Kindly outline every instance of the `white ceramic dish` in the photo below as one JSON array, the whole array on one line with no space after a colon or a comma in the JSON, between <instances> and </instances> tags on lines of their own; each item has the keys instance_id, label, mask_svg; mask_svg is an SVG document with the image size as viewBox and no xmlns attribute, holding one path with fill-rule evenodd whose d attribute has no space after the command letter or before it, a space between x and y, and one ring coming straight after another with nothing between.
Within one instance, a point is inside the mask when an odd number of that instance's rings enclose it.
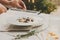
<instances>
[{"instance_id":1,"label":"white ceramic dish","mask_svg":"<svg viewBox=\"0 0 60 40\"><path fill-rule=\"evenodd\" d=\"M26 26L31 26L29 25L35 26L43 24L42 23L42 18L41 18L37 15L25 14L16 14L18 15L14 15L8 18L8 23L13 25ZM28 17L33 19L33 22L30 22L26 23L18 22L18 20L16 19L23 18L27 18Z\"/></svg>"}]
</instances>

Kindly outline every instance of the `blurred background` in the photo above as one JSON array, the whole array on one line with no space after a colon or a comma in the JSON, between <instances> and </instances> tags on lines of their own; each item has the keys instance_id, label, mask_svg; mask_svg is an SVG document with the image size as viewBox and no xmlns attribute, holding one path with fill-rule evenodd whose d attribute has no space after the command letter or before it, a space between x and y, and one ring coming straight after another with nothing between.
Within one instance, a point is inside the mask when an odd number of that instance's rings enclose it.
<instances>
[{"instance_id":1,"label":"blurred background","mask_svg":"<svg viewBox=\"0 0 60 40\"><path fill-rule=\"evenodd\" d=\"M49 13L56 9L57 8L55 7L60 5L60 0L22 0L24 1L26 5L28 10L32 10L39 11L46 13Z\"/></svg>"},{"instance_id":2,"label":"blurred background","mask_svg":"<svg viewBox=\"0 0 60 40\"><path fill-rule=\"evenodd\" d=\"M58 6L60 5L60 0L47 0L54 3Z\"/></svg>"}]
</instances>

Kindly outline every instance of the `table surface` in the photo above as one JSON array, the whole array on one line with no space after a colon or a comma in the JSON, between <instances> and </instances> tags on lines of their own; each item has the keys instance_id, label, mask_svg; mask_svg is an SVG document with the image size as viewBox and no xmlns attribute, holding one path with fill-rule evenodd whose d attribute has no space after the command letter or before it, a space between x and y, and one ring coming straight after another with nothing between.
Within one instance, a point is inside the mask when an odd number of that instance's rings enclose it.
<instances>
[{"instance_id":1,"label":"table surface","mask_svg":"<svg viewBox=\"0 0 60 40\"><path fill-rule=\"evenodd\" d=\"M39 15L40 17L44 18L44 22L46 23L50 23L48 25L49 27L45 30L39 33L38 36L42 39L37 39L39 38L34 35L28 38L22 40L46 40L48 33L51 32L55 33L59 38L58 40L60 39L60 16L59 16L55 14L56 15L52 14L43 14L43 13ZM5 32L0 32L0 40L11 40L15 37L13 37L7 34L9 33ZM49 40L55 40L51 37L48 37ZM6 18L8 14L3 14L5 15L1 14L0 16L1 16L7 15L6 16ZM60 11L55 12L57 13L58 12L59 14ZM19 33L14 33L17 34ZM1 21L0 23L1 25ZM2 30L1 28L2 26L0 28ZM8 13L8 12L7 11L7 13ZM11 14L11 16L12 16L12 15ZM1 18L2 17L0 17L0 18ZM4 21L3 20L3 22L4 22ZM3 24L2 23L2 25L3 25Z\"/></svg>"}]
</instances>

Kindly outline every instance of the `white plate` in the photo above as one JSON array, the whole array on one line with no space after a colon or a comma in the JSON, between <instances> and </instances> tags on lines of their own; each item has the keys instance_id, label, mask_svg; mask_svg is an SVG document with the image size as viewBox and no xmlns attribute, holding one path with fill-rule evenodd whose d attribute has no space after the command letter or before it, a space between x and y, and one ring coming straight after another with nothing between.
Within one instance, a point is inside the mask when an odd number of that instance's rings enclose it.
<instances>
[{"instance_id":1,"label":"white plate","mask_svg":"<svg viewBox=\"0 0 60 40\"><path fill-rule=\"evenodd\" d=\"M41 19L38 15L26 14L21 13L23 14L18 13L17 14L12 16L7 19L9 20L7 20L9 24L22 26L27 26L31 25L36 26L42 24L42 17ZM33 22L25 23L18 22L18 20L16 19L23 18L28 18L26 17L32 18L34 21Z\"/></svg>"}]
</instances>

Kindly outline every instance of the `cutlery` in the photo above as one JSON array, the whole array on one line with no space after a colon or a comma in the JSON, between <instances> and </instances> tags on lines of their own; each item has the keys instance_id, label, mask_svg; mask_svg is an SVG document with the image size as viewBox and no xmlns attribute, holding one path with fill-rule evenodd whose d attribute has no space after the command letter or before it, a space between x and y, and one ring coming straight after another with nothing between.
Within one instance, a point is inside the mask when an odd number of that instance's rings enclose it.
<instances>
[{"instance_id":1,"label":"cutlery","mask_svg":"<svg viewBox=\"0 0 60 40\"><path fill-rule=\"evenodd\" d=\"M9 29L2 31L0 31L1 32L27 32L33 29L38 28L43 26L41 25L37 25L39 26L32 26L27 29Z\"/></svg>"},{"instance_id":2,"label":"cutlery","mask_svg":"<svg viewBox=\"0 0 60 40\"><path fill-rule=\"evenodd\" d=\"M34 13L40 13L40 11L36 11L30 10L25 10L14 8L9 8L10 10L19 11L27 12Z\"/></svg>"}]
</instances>

